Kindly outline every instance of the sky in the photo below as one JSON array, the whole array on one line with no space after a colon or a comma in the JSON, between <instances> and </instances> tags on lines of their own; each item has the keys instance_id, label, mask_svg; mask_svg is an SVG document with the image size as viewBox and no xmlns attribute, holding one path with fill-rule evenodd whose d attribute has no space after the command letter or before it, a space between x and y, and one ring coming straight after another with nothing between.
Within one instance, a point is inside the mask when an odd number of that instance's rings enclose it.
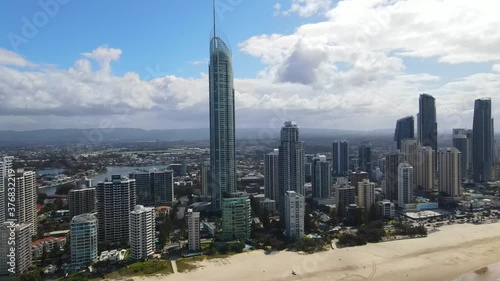
<instances>
[{"instance_id":1,"label":"sky","mask_svg":"<svg viewBox=\"0 0 500 281\"><path fill-rule=\"evenodd\" d=\"M500 19L497 15L500 4L490 0L338 0L216 0L216 31L231 46L235 78L236 126L240 128L278 128L287 120L295 120L300 127L352 130L369 130L393 128L397 119L418 113L418 98L421 93L428 93L436 98L439 131L451 133L451 128L471 128L475 98L491 97L496 128L500 123ZM208 62L209 40L213 29L212 0L79 1L72 0L0 1L0 130L25 130L69 128L103 128L124 127L150 129L208 128Z\"/></svg>"}]
</instances>

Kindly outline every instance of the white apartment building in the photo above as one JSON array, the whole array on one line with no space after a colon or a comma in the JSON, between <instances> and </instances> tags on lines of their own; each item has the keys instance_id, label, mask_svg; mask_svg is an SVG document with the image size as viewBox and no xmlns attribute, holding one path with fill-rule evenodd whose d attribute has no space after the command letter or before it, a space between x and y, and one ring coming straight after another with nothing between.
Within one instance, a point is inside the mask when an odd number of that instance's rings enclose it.
<instances>
[{"instance_id":1,"label":"white apartment building","mask_svg":"<svg viewBox=\"0 0 500 281\"><path fill-rule=\"evenodd\" d=\"M132 259L137 260L145 259L146 258L154 253L155 247L154 241L155 239L155 209L152 207L145 207L141 205L137 205L134 210L130 214L130 254Z\"/></svg>"},{"instance_id":2,"label":"white apartment building","mask_svg":"<svg viewBox=\"0 0 500 281\"><path fill-rule=\"evenodd\" d=\"M188 243L189 251L198 251L201 249L200 236L200 213L198 212L193 212L193 210L192 209L188 209L186 216L187 216L188 238Z\"/></svg>"},{"instance_id":3,"label":"white apartment building","mask_svg":"<svg viewBox=\"0 0 500 281\"><path fill-rule=\"evenodd\" d=\"M285 194L285 226L286 236L292 238L300 238L304 236L304 227L305 205L305 197L302 195L294 191L287 191Z\"/></svg>"}]
</instances>

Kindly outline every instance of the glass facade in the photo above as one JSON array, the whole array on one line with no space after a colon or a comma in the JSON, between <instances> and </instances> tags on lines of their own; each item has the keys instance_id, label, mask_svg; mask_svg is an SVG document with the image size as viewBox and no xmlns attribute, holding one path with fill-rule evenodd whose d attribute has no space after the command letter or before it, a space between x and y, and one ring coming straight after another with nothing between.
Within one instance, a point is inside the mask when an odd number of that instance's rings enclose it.
<instances>
[{"instance_id":1,"label":"glass facade","mask_svg":"<svg viewBox=\"0 0 500 281\"><path fill-rule=\"evenodd\" d=\"M395 140L397 144L397 149L401 149L401 146L402 140L406 139L410 139L414 138L414 118L413 116L409 116L398 120L396 126L394 138L394 142Z\"/></svg>"},{"instance_id":2,"label":"glass facade","mask_svg":"<svg viewBox=\"0 0 500 281\"><path fill-rule=\"evenodd\" d=\"M473 180L476 182L485 182L491 180L491 169L493 162L494 149L493 144L494 137L493 132L493 121L491 117L491 100L487 98L475 100L475 103L473 125L473 138L472 143L473 149L472 153L473 161Z\"/></svg>"}]
</instances>

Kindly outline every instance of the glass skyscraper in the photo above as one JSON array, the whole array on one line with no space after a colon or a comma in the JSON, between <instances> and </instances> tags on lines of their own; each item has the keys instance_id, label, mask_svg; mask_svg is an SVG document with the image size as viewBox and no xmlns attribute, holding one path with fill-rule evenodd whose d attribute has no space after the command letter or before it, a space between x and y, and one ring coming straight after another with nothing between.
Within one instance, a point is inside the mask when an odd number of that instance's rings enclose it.
<instances>
[{"instance_id":1,"label":"glass skyscraper","mask_svg":"<svg viewBox=\"0 0 500 281\"><path fill-rule=\"evenodd\" d=\"M473 149L472 153L473 161L473 180L476 182L485 182L491 180L491 170L493 163L494 148L493 145L494 141L493 128L493 120L491 116L491 98L484 98L475 100L473 127L473 136L472 143Z\"/></svg>"},{"instance_id":2,"label":"glass skyscraper","mask_svg":"<svg viewBox=\"0 0 500 281\"><path fill-rule=\"evenodd\" d=\"M233 81L232 56L231 51L224 41L215 35L215 28L214 35L211 40L210 45L209 86L210 137L210 189L212 192L212 208L215 212L221 210L221 204L224 194L229 194L236 191L235 165L235 105Z\"/></svg>"},{"instance_id":3,"label":"glass skyscraper","mask_svg":"<svg viewBox=\"0 0 500 281\"><path fill-rule=\"evenodd\" d=\"M401 144L402 140L406 139L410 139L414 138L414 118L413 116L410 116L397 120L396 128L395 130L394 141L396 141L397 145L397 149L401 149Z\"/></svg>"},{"instance_id":4,"label":"glass skyscraper","mask_svg":"<svg viewBox=\"0 0 500 281\"><path fill-rule=\"evenodd\" d=\"M421 94L419 100L419 110L417 123L418 131L418 139L422 147L423 146L430 146L432 149L437 151L437 127L436 114L435 99L433 96L426 94Z\"/></svg>"}]
</instances>

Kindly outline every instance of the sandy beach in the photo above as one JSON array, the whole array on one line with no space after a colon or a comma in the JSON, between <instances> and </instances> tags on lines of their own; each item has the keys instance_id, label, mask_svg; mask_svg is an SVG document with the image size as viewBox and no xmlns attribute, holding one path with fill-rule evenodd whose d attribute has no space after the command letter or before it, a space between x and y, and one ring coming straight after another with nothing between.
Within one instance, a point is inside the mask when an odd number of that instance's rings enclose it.
<instances>
[{"instance_id":1,"label":"sandy beach","mask_svg":"<svg viewBox=\"0 0 500 281\"><path fill-rule=\"evenodd\" d=\"M413 281L452 281L460 279L464 281L475 280L496 280L486 278L494 273L496 269L491 270L484 276L478 276L474 271L491 264L500 262L500 223L480 225L462 224L441 227L438 231L425 238L370 244L366 246L336 249L310 255L302 255L290 252L280 252L275 254L267 255L262 251L256 251L240 254L229 258L206 261L199 263L200 267L196 270L188 273L176 273L166 276L159 277L155 276L150 277L134 278L138 281L170 280L174 281L213 280L333 280L353 281L360 280L400 281L404 280ZM296 272L295 277L291 273L292 269Z\"/></svg>"}]
</instances>

